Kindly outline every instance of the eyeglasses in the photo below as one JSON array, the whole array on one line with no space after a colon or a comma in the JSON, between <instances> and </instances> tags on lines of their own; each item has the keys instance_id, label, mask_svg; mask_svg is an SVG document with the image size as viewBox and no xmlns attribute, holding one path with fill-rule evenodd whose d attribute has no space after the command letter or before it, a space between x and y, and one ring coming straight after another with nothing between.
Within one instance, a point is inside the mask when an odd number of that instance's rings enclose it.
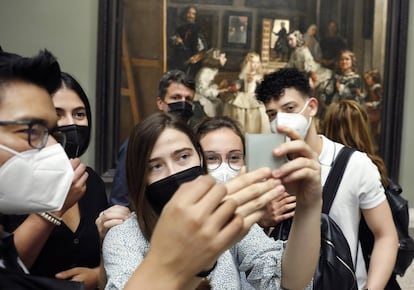
<instances>
[{"instance_id":1,"label":"eyeglasses","mask_svg":"<svg viewBox=\"0 0 414 290\"><path fill-rule=\"evenodd\" d=\"M0 126L13 126L26 125L29 127L26 129L18 131L22 133L27 133L28 143L32 148L38 149L42 149L46 146L48 139L49 135L53 136L56 140L58 142L63 146L64 146L66 142L66 138L65 134L57 130L49 130L42 122L36 121L30 120L32 121L0 121Z\"/></svg>"},{"instance_id":2,"label":"eyeglasses","mask_svg":"<svg viewBox=\"0 0 414 290\"><path fill-rule=\"evenodd\" d=\"M234 170L239 170L241 166L245 165L244 164L244 155L240 152L242 151L230 151L226 156L226 160L230 168ZM218 168L222 163L222 159L221 155L216 152L212 151L208 151L203 155L205 155L205 159L209 169L214 170Z\"/></svg>"}]
</instances>

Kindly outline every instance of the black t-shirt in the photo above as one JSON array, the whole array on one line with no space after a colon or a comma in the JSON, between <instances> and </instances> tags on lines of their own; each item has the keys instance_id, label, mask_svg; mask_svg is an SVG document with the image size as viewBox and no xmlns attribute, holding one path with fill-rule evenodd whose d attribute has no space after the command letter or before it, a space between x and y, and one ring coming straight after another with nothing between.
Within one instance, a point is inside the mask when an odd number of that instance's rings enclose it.
<instances>
[{"instance_id":1,"label":"black t-shirt","mask_svg":"<svg viewBox=\"0 0 414 290\"><path fill-rule=\"evenodd\" d=\"M0 289L27 290L80 290L84 289L83 284L81 283L63 280L52 279L43 277L39 277L26 274L19 264L18 259L17 252L14 246L13 239L13 235L5 232L0 232Z\"/></svg>"}]
</instances>

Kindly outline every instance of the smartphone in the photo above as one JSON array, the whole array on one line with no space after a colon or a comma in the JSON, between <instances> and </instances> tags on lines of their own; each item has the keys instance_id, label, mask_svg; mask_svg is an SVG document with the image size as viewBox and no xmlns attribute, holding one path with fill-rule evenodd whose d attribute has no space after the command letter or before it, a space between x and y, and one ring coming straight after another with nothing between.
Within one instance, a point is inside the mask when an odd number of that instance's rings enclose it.
<instances>
[{"instance_id":1,"label":"smartphone","mask_svg":"<svg viewBox=\"0 0 414 290\"><path fill-rule=\"evenodd\" d=\"M274 157L272 153L273 149L286 141L286 135L281 133L273 133L269 134L245 134L246 150L245 159L247 171L252 171L259 168L264 167L268 167L272 169L278 168L288 160L286 156L278 157Z\"/></svg>"}]
</instances>

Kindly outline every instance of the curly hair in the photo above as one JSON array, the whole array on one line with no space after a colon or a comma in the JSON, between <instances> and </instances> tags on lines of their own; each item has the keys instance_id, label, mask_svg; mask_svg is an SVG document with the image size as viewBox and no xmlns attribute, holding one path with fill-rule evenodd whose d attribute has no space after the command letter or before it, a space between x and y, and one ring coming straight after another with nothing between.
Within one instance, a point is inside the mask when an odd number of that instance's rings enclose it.
<instances>
[{"instance_id":1,"label":"curly hair","mask_svg":"<svg viewBox=\"0 0 414 290\"><path fill-rule=\"evenodd\" d=\"M265 76L263 81L257 86L256 91L256 98L260 101L266 104L272 100L278 100L285 94L285 89L289 88L293 88L302 94L304 98L311 96L311 90L308 79L305 74L294 68L283 68L276 71Z\"/></svg>"}]
</instances>

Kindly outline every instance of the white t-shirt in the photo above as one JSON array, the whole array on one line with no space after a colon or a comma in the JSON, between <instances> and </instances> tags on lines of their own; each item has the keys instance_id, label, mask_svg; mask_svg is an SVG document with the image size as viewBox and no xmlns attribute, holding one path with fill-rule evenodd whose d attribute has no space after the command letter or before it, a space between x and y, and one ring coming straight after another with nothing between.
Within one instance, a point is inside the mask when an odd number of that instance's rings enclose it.
<instances>
[{"instance_id":1,"label":"white t-shirt","mask_svg":"<svg viewBox=\"0 0 414 290\"><path fill-rule=\"evenodd\" d=\"M358 232L361 215L360 209L366 209L375 208L386 199L381 181L380 174L376 166L366 154L358 151L355 151L350 158L343 176L334 201L331 208L329 215L338 225L342 230L349 244L354 263L356 266L356 273L359 289L362 289L366 282L367 274L361 248L359 242L357 250ZM321 135L323 143L322 150L319 159L321 166L321 174L322 184L324 184L331 168L333 161L341 149L344 145L335 142ZM358 254L357 263L355 263L356 252Z\"/></svg>"}]
</instances>

